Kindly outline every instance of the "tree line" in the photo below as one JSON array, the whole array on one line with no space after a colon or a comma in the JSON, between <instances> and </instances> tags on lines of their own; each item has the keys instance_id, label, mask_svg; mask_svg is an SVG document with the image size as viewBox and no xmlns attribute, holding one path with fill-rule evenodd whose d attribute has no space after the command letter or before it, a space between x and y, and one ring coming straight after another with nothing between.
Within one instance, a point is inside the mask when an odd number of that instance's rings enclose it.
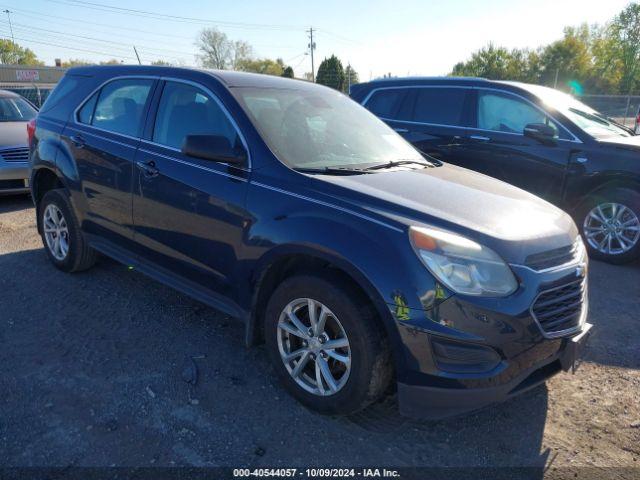
<instances>
[{"instance_id":1,"label":"tree line","mask_svg":"<svg viewBox=\"0 0 640 480\"><path fill-rule=\"evenodd\" d=\"M576 94L588 93L593 94L640 94L640 3L631 3L611 20L603 25L586 25L565 28L563 38L536 49L509 49L491 44L473 53L469 60L456 64L450 74L454 76L473 76L499 80L512 80L551 86Z\"/></svg>"}]
</instances>

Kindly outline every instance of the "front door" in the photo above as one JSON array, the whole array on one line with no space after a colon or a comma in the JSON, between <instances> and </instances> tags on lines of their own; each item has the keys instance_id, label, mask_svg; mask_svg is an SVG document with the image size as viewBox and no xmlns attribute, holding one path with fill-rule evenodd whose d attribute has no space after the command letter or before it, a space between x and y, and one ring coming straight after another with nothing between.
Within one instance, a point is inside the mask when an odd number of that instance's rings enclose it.
<instances>
[{"instance_id":1,"label":"front door","mask_svg":"<svg viewBox=\"0 0 640 480\"><path fill-rule=\"evenodd\" d=\"M148 128L150 137L143 142L136 156L135 182L133 204L133 214L135 226L135 240L141 256L144 260L185 280L190 285L204 288L210 293L236 301L235 282L236 269L243 232L247 219L244 207L248 181L247 166L235 167L221 163L189 157L180 152L186 134L209 134L223 136L229 140L231 146L243 148L240 134L230 120L230 116L214 94L202 87L178 81L165 81L160 95L152 128Z\"/></svg>"},{"instance_id":2,"label":"front door","mask_svg":"<svg viewBox=\"0 0 640 480\"><path fill-rule=\"evenodd\" d=\"M571 140L569 132L565 131L559 123L549 117L543 110L524 99L509 93L495 90L478 89L476 99L475 124L465 139L464 150L464 161L461 165L512 184L557 204L561 203L564 180L574 144ZM556 129L556 137L553 144L545 144L524 135L524 127L530 123L544 123Z\"/></svg>"}]
</instances>

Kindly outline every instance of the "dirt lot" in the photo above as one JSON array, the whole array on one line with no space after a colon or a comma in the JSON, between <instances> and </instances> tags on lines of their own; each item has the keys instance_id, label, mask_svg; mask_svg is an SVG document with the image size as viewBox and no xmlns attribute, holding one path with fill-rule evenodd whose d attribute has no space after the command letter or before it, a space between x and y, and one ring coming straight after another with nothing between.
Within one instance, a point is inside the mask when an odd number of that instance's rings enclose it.
<instances>
[{"instance_id":1,"label":"dirt lot","mask_svg":"<svg viewBox=\"0 0 640 480\"><path fill-rule=\"evenodd\" d=\"M393 397L352 418L325 418L304 409L278 386L263 348L245 349L241 325L192 300L106 258L87 273L69 275L58 271L47 261L34 225L34 212L29 199L0 197L0 466L321 466L548 466L548 472L580 472L584 466L619 467L606 471L614 478L638 478L640 468L640 265L614 266L592 262L590 282L591 321L596 327L583 364L575 375L559 374L545 385L511 401L462 418L437 422L419 422L398 416ZM200 374L195 387L183 381L183 371L193 357Z\"/></svg>"}]
</instances>

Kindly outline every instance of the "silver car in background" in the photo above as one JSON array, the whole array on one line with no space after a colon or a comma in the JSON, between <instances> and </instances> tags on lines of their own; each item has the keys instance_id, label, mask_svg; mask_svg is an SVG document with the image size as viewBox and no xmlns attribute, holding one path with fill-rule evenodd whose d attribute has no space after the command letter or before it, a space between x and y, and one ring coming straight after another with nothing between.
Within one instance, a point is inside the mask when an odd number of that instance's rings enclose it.
<instances>
[{"instance_id":1,"label":"silver car in background","mask_svg":"<svg viewBox=\"0 0 640 480\"><path fill-rule=\"evenodd\" d=\"M0 195L7 194L29 193L28 142L27 123L37 115L37 110L31 103L18 94L4 90L0 90Z\"/></svg>"}]
</instances>

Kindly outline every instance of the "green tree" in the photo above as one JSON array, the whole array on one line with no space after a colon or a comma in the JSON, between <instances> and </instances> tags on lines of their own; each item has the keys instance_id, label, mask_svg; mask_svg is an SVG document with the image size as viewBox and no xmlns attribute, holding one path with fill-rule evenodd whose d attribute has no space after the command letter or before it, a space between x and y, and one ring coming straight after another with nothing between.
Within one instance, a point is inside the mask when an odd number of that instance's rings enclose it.
<instances>
[{"instance_id":1,"label":"green tree","mask_svg":"<svg viewBox=\"0 0 640 480\"><path fill-rule=\"evenodd\" d=\"M294 78L294 71L292 67L290 66L286 66L281 75L281 76L289 78Z\"/></svg>"},{"instance_id":2,"label":"green tree","mask_svg":"<svg viewBox=\"0 0 640 480\"><path fill-rule=\"evenodd\" d=\"M114 58L113 58L106 61L102 61L98 64L101 65L119 65L123 63L123 62Z\"/></svg>"},{"instance_id":3,"label":"green tree","mask_svg":"<svg viewBox=\"0 0 640 480\"><path fill-rule=\"evenodd\" d=\"M619 63L620 73L621 77L619 83L621 93L630 93L640 86L640 3L630 3L623 11L618 14L608 26L606 36L608 40L607 45L612 55Z\"/></svg>"},{"instance_id":4,"label":"green tree","mask_svg":"<svg viewBox=\"0 0 640 480\"><path fill-rule=\"evenodd\" d=\"M539 57L537 53L527 50L521 50L515 49L510 51L503 47L497 47L491 44L473 53L469 61L457 63L450 74L454 76L470 76L487 78L497 80L505 80L536 81L539 68Z\"/></svg>"},{"instance_id":5,"label":"green tree","mask_svg":"<svg viewBox=\"0 0 640 480\"><path fill-rule=\"evenodd\" d=\"M237 70L249 72L279 76L283 74L285 67L283 60L279 58L275 60L266 58L264 59L244 59L240 61L237 67Z\"/></svg>"},{"instance_id":6,"label":"green tree","mask_svg":"<svg viewBox=\"0 0 640 480\"><path fill-rule=\"evenodd\" d=\"M345 83L345 74L343 66L340 60L334 55L323 60L320 65L316 77L316 82L320 84L325 85L340 91L343 91Z\"/></svg>"},{"instance_id":7,"label":"green tree","mask_svg":"<svg viewBox=\"0 0 640 480\"><path fill-rule=\"evenodd\" d=\"M0 63L5 64L14 64L34 66L39 66L44 65L44 62L38 60L36 54L31 50L25 47L23 47L7 39L0 39Z\"/></svg>"},{"instance_id":8,"label":"green tree","mask_svg":"<svg viewBox=\"0 0 640 480\"><path fill-rule=\"evenodd\" d=\"M345 82L344 89L345 93L349 93L348 90L350 85L353 85L359 83L359 77L357 72L350 66L352 65L348 65L345 70Z\"/></svg>"},{"instance_id":9,"label":"green tree","mask_svg":"<svg viewBox=\"0 0 640 480\"><path fill-rule=\"evenodd\" d=\"M565 87L570 84L574 85L578 84L584 87L592 86L592 55L590 49L590 42L591 38L588 25L584 24L578 28L570 27L565 28L564 37L543 48L540 54L541 72L540 83L551 86Z\"/></svg>"},{"instance_id":10,"label":"green tree","mask_svg":"<svg viewBox=\"0 0 640 480\"><path fill-rule=\"evenodd\" d=\"M61 66L65 68L69 68L77 66L78 66L92 65L96 63L85 59L71 59L61 62Z\"/></svg>"},{"instance_id":11,"label":"green tree","mask_svg":"<svg viewBox=\"0 0 640 480\"><path fill-rule=\"evenodd\" d=\"M171 63L161 59L159 59L151 62L151 65L154 66L169 66L173 65Z\"/></svg>"}]
</instances>

